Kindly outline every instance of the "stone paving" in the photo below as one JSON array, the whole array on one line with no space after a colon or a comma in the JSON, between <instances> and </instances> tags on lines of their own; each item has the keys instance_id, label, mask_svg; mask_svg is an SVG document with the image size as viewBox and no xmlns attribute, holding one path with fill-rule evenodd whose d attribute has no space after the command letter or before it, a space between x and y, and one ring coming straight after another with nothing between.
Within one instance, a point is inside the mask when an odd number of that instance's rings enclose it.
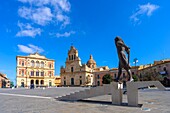
<instances>
[{"instance_id":1,"label":"stone paving","mask_svg":"<svg viewBox=\"0 0 170 113\"><path fill-rule=\"evenodd\" d=\"M150 89L140 90L139 93L139 103L144 105L141 106L143 107L131 107L125 106L127 105L121 106L111 105L111 97L110 95L106 95L87 99L82 101L73 102L69 102L59 101L55 99L55 97L60 96L71 93L72 92L86 89L87 88L75 87L61 87L57 88L49 88L44 90L42 89L36 89L32 90L28 89L0 89L0 102L1 104L0 109L0 113L143 113L147 112L152 113L170 113L170 90L166 91L160 91L156 89ZM124 94L123 99L124 103L127 103L126 96ZM44 97L50 97L48 98L42 98ZM12 94L13 95L8 95L8 94Z\"/></svg>"}]
</instances>

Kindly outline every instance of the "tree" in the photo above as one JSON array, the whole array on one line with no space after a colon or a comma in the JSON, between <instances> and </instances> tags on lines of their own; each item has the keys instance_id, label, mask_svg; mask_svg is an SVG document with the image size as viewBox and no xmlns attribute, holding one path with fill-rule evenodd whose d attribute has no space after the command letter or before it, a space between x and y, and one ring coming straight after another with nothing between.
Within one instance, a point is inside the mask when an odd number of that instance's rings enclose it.
<instances>
[{"instance_id":1,"label":"tree","mask_svg":"<svg viewBox=\"0 0 170 113\"><path fill-rule=\"evenodd\" d=\"M14 87L14 82L12 81L10 81L10 88Z\"/></svg>"},{"instance_id":2,"label":"tree","mask_svg":"<svg viewBox=\"0 0 170 113\"><path fill-rule=\"evenodd\" d=\"M110 74L107 74L103 76L102 81L103 79L102 83L105 84L110 84L112 82L112 78Z\"/></svg>"},{"instance_id":3,"label":"tree","mask_svg":"<svg viewBox=\"0 0 170 113\"><path fill-rule=\"evenodd\" d=\"M134 81L138 81L138 79L137 75L132 75L134 80Z\"/></svg>"}]
</instances>

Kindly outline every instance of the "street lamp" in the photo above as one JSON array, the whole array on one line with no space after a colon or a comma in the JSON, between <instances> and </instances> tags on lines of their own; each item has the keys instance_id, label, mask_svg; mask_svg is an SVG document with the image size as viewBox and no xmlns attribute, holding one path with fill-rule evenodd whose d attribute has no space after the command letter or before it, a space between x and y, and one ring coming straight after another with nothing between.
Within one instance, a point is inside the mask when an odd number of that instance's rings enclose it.
<instances>
[{"instance_id":1,"label":"street lamp","mask_svg":"<svg viewBox=\"0 0 170 113\"><path fill-rule=\"evenodd\" d=\"M135 65L136 72L136 76L138 76L137 68L136 65L138 61L138 59L136 58L134 58L133 62Z\"/></svg>"},{"instance_id":2,"label":"street lamp","mask_svg":"<svg viewBox=\"0 0 170 113\"><path fill-rule=\"evenodd\" d=\"M136 62L137 64L138 60L136 57L133 61L133 62L135 65L136 68Z\"/></svg>"}]
</instances>

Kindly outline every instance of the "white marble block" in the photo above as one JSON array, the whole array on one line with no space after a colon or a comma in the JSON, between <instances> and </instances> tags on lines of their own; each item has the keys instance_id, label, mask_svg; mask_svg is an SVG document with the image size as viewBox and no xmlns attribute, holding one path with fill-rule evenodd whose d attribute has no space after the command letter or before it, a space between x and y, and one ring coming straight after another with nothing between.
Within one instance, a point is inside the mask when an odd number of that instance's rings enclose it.
<instances>
[{"instance_id":1,"label":"white marble block","mask_svg":"<svg viewBox=\"0 0 170 113\"><path fill-rule=\"evenodd\" d=\"M111 88L112 100L112 104L121 105L122 103L122 98L123 92L122 94L123 84L121 84L117 82L112 82L111 84Z\"/></svg>"}]
</instances>

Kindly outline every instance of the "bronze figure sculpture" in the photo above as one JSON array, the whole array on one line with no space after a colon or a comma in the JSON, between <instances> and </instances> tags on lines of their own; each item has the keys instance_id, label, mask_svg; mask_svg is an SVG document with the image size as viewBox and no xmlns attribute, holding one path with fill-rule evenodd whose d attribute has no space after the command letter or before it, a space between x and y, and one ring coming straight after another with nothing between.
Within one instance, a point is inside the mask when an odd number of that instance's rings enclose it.
<instances>
[{"instance_id":1,"label":"bronze figure sculpture","mask_svg":"<svg viewBox=\"0 0 170 113\"><path fill-rule=\"evenodd\" d=\"M119 37L116 37L115 39L115 43L117 50L119 60L118 75L116 79L114 80L117 82L119 82L120 77L122 73L122 69L124 68L127 72L129 77L128 80L128 81L132 82L130 81L134 81L133 80L131 72L130 68L131 70L131 68L129 64L130 50L130 48L129 47L125 45L124 41ZM128 55L128 59L126 56L126 52Z\"/></svg>"}]
</instances>

